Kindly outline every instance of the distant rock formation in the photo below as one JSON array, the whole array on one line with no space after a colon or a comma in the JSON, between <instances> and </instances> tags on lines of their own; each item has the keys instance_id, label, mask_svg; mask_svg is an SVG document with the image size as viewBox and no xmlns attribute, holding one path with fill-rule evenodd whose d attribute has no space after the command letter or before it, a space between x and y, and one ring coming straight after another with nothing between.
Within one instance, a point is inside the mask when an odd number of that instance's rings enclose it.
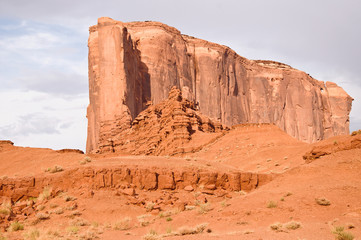
<instances>
[{"instance_id":1,"label":"distant rock formation","mask_svg":"<svg viewBox=\"0 0 361 240\"><path fill-rule=\"evenodd\" d=\"M115 137L131 127L138 114L146 108L150 102L154 105L166 99L173 85L182 90L183 97L194 102L201 113L216 121L229 126L241 123L274 123L293 137L306 142L313 142L337 135L349 133L349 114L353 99L340 87L334 83L318 81L307 74L284 64L271 61L249 60L240 56L227 47L181 34L177 29L158 22L135 22L125 23L107 18L100 18L97 25L90 27L89 45L89 92L90 102L87 113L88 127L87 152L97 152L104 146L109 146Z\"/></svg>"}]
</instances>

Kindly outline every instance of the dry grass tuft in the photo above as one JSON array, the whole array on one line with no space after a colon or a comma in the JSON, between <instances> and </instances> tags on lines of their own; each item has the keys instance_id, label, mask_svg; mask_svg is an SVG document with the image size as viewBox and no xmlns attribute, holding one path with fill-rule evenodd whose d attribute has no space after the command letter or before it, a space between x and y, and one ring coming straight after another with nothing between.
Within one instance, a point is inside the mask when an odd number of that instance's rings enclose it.
<instances>
[{"instance_id":1,"label":"dry grass tuft","mask_svg":"<svg viewBox=\"0 0 361 240\"><path fill-rule=\"evenodd\" d=\"M72 196L66 195L65 194L64 199L66 202L70 201L74 201L78 198Z\"/></svg>"},{"instance_id":2,"label":"dry grass tuft","mask_svg":"<svg viewBox=\"0 0 361 240\"><path fill-rule=\"evenodd\" d=\"M316 198L315 200L317 204L323 206L327 206L331 205L331 203L328 199L324 198Z\"/></svg>"},{"instance_id":3,"label":"dry grass tuft","mask_svg":"<svg viewBox=\"0 0 361 240\"><path fill-rule=\"evenodd\" d=\"M178 229L178 231L177 231L179 235L189 235L202 233L206 228L208 225L208 223L202 223L204 224L200 224L195 227L192 227L184 226Z\"/></svg>"},{"instance_id":4,"label":"dry grass tuft","mask_svg":"<svg viewBox=\"0 0 361 240\"><path fill-rule=\"evenodd\" d=\"M72 222L71 220L71 225L74 226L86 226L90 225L87 221L81 218L78 218L74 219Z\"/></svg>"},{"instance_id":5,"label":"dry grass tuft","mask_svg":"<svg viewBox=\"0 0 361 240\"><path fill-rule=\"evenodd\" d=\"M152 229L151 229L148 234L145 235L141 238L144 240L161 240L162 238L162 236L158 235L157 232Z\"/></svg>"},{"instance_id":6,"label":"dry grass tuft","mask_svg":"<svg viewBox=\"0 0 361 240\"><path fill-rule=\"evenodd\" d=\"M210 205L209 203L205 203L203 204L199 204L199 208L198 211L200 214L204 214L212 210L213 209Z\"/></svg>"},{"instance_id":7,"label":"dry grass tuft","mask_svg":"<svg viewBox=\"0 0 361 240\"><path fill-rule=\"evenodd\" d=\"M12 222L8 228L7 231L9 232L13 232L17 231L22 230L24 229L24 225L20 223L17 221L13 222Z\"/></svg>"},{"instance_id":8,"label":"dry grass tuft","mask_svg":"<svg viewBox=\"0 0 361 240\"><path fill-rule=\"evenodd\" d=\"M40 220L45 220L50 218L50 215L45 213L40 212L36 214L35 217Z\"/></svg>"},{"instance_id":9,"label":"dry grass tuft","mask_svg":"<svg viewBox=\"0 0 361 240\"><path fill-rule=\"evenodd\" d=\"M115 223L113 227L116 230L129 230L131 228L130 223L131 223L131 219L130 217L126 217L121 220Z\"/></svg>"},{"instance_id":10,"label":"dry grass tuft","mask_svg":"<svg viewBox=\"0 0 361 240\"><path fill-rule=\"evenodd\" d=\"M68 232L73 235L77 234L79 231L79 227L77 226L70 226L66 229L67 231Z\"/></svg>"},{"instance_id":11,"label":"dry grass tuft","mask_svg":"<svg viewBox=\"0 0 361 240\"><path fill-rule=\"evenodd\" d=\"M149 225L151 223L149 219L152 216L148 214L145 215L141 215L137 217L138 221L140 224L140 226L144 227Z\"/></svg>"},{"instance_id":12,"label":"dry grass tuft","mask_svg":"<svg viewBox=\"0 0 361 240\"><path fill-rule=\"evenodd\" d=\"M271 201L270 200L267 204L267 208L276 208L277 206L277 202Z\"/></svg>"},{"instance_id":13,"label":"dry grass tuft","mask_svg":"<svg viewBox=\"0 0 361 240\"><path fill-rule=\"evenodd\" d=\"M38 200L41 201L49 199L51 196L52 188L50 187L46 187L42 190L44 191L39 195Z\"/></svg>"},{"instance_id":14,"label":"dry grass tuft","mask_svg":"<svg viewBox=\"0 0 361 240\"><path fill-rule=\"evenodd\" d=\"M24 234L24 238L28 240L35 240L39 238L40 237L40 233L39 230L35 229L33 229L28 232L29 233Z\"/></svg>"},{"instance_id":15,"label":"dry grass tuft","mask_svg":"<svg viewBox=\"0 0 361 240\"><path fill-rule=\"evenodd\" d=\"M298 222L292 221L287 223L286 222L285 227L290 230L295 230L301 227L301 224Z\"/></svg>"},{"instance_id":16,"label":"dry grass tuft","mask_svg":"<svg viewBox=\"0 0 361 240\"><path fill-rule=\"evenodd\" d=\"M46 169L45 168L45 172L54 173L60 172L64 170L63 167L55 165L54 167L50 167Z\"/></svg>"},{"instance_id":17,"label":"dry grass tuft","mask_svg":"<svg viewBox=\"0 0 361 240\"><path fill-rule=\"evenodd\" d=\"M336 235L335 236L337 240L353 240L354 238L354 236L349 232L344 231L344 227L342 226L337 226L339 227L335 227L335 229L331 232Z\"/></svg>"},{"instance_id":18,"label":"dry grass tuft","mask_svg":"<svg viewBox=\"0 0 361 240\"><path fill-rule=\"evenodd\" d=\"M278 222L276 223L275 223L271 225L270 226L271 230L279 232L280 231L282 231L282 224Z\"/></svg>"}]
</instances>

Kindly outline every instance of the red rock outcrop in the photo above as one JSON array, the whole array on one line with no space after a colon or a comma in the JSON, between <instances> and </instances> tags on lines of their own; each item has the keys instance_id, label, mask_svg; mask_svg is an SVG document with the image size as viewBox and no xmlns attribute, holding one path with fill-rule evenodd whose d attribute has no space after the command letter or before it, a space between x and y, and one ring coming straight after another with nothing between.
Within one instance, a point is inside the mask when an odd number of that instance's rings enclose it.
<instances>
[{"instance_id":1,"label":"red rock outcrop","mask_svg":"<svg viewBox=\"0 0 361 240\"><path fill-rule=\"evenodd\" d=\"M313 142L337 135L349 133L349 113L351 109L352 98L340 87L333 83L315 80L307 74L282 63L270 61L254 61L243 58L227 47L181 34L178 30L158 22L135 22L125 23L107 18L100 18L97 25L90 27L89 45L89 86L90 103L88 109L88 129L87 152L96 152L104 145L109 145L113 137L120 134L131 127L132 122L141 111L147 108L147 103L151 101L154 106L166 98L173 85L182 90L183 96L197 105L201 113L228 126L241 123L274 123L293 137L306 142Z\"/></svg>"},{"instance_id":2,"label":"red rock outcrop","mask_svg":"<svg viewBox=\"0 0 361 240\"><path fill-rule=\"evenodd\" d=\"M151 169L139 166L120 166L122 165L109 168L99 168L89 167L72 169L51 175L34 177L10 178L0 179L0 197L9 197L14 202L32 197L38 197L45 187L51 186L54 192L81 188L89 190L102 189L120 189L133 188L151 191L152 190L182 190L191 185L193 189L202 191L204 189L210 190L207 194L213 194L213 191L225 190L230 191L250 191L271 181L277 175L235 171L231 172L227 171L213 171L190 168L180 168L176 170L172 170L167 168L158 168L154 167Z\"/></svg>"},{"instance_id":3,"label":"red rock outcrop","mask_svg":"<svg viewBox=\"0 0 361 240\"><path fill-rule=\"evenodd\" d=\"M321 143L316 143L311 150L312 151L307 152L303 157L304 160L309 163L323 156L332 154L333 153L348 150L354 149L361 148L361 133L360 129L357 133L357 131L353 132L351 136L342 136L331 138L325 141L319 142Z\"/></svg>"},{"instance_id":4,"label":"red rock outcrop","mask_svg":"<svg viewBox=\"0 0 361 240\"><path fill-rule=\"evenodd\" d=\"M182 97L181 91L174 86L169 94L169 98L155 105L151 105L145 110L140 113L132 122L130 128L125 128L120 132L111 135L111 140L101 139L98 152L117 152L128 153L137 155L141 154L150 155L172 155L181 153L190 152L200 146L201 141L196 143L188 144L195 134L204 133L221 133L224 127L218 122L214 122L207 117L203 116L195 108L194 103Z\"/></svg>"}]
</instances>

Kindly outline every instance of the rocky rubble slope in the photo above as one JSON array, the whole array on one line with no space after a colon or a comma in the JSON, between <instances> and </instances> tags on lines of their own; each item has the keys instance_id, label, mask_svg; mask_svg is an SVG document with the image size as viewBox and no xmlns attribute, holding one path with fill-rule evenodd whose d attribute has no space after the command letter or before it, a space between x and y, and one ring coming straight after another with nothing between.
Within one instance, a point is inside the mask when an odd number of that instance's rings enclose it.
<instances>
[{"instance_id":1,"label":"rocky rubble slope","mask_svg":"<svg viewBox=\"0 0 361 240\"><path fill-rule=\"evenodd\" d=\"M168 98L156 105L150 105L147 109L143 111L131 122L131 126L127 128L120 128L112 133L112 137L110 141L103 140L102 143L110 143L99 146L99 152L118 152L138 155L140 154L151 155L171 155L180 154L194 150L201 145L202 141L193 142L189 144L194 136L207 133L215 133L213 137L222 135L223 127L220 123L214 122L207 117L202 115L195 108L194 103L182 97L181 91L174 86L169 94Z\"/></svg>"}]
</instances>

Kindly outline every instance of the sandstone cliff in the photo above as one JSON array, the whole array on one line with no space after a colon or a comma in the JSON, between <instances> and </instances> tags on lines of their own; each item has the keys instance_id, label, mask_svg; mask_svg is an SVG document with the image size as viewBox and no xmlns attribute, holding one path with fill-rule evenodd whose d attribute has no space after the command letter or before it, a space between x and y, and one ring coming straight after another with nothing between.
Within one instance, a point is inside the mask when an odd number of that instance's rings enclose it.
<instances>
[{"instance_id":1,"label":"sandstone cliff","mask_svg":"<svg viewBox=\"0 0 361 240\"><path fill-rule=\"evenodd\" d=\"M349 113L351 109L352 98L340 87L333 83L318 81L307 74L282 63L270 61L254 61L241 57L228 47L183 35L176 29L157 22L137 22L125 23L107 18L100 18L97 25L90 27L89 45L89 89L90 103L88 109L88 129L87 152L97 152L103 146L108 146L125 131L131 127L132 122L141 111L147 108L147 103L157 104L168 97L169 90L174 86L182 90L183 96L196 104L201 113L228 126L241 123L274 123L293 137L306 142L313 142L337 135L349 133Z\"/></svg>"}]
</instances>

